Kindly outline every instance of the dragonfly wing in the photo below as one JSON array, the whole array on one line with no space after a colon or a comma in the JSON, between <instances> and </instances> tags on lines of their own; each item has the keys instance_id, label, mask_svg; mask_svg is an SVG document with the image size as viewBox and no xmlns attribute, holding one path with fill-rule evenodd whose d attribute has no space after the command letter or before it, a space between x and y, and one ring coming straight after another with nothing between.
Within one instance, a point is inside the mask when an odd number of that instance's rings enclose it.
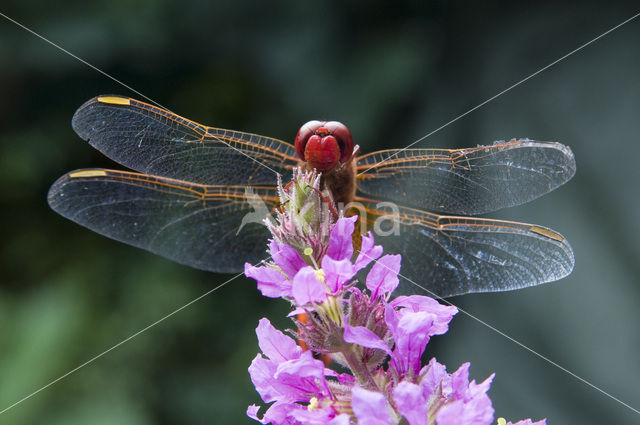
<instances>
[{"instance_id":1,"label":"dragonfly wing","mask_svg":"<svg viewBox=\"0 0 640 425\"><path fill-rule=\"evenodd\" d=\"M473 148L452 150L440 149L414 149L381 151L363 156L358 159L358 189L364 196L393 200L418 208L448 214L475 215L525 203L553 190L566 182L575 174L576 166L573 154L569 147L558 143L534 141L524 139Z\"/></svg>"},{"instance_id":2,"label":"dragonfly wing","mask_svg":"<svg viewBox=\"0 0 640 425\"><path fill-rule=\"evenodd\" d=\"M288 179L292 169L297 163L295 148L282 141L253 134L204 126L158 107L126 97L112 96L99 96L88 101L77 110L72 120L72 126L78 135L108 157L121 164L142 173L183 180L201 184L264 185L276 183L276 174L282 174L284 181Z\"/></svg>"},{"instance_id":3,"label":"dragonfly wing","mask_svg":"<svg viewBox=\"0 0 640 425\"><path fill-rule=\"evenodd\" d=\"M571 247L565 238L552 230L540 226L499 220L449 216L442 216L408 208L401 208L394 211L386 208L377 209L374 204L359 200L366 205L366 222L376 235L376 241L383 244L386 254L402 253L402 265L401 274L405 277L402 290L406 293L423 292L423 287L432 295L444 297L477 292L491 292L518 289L561 279L571 273L574 265L574 257Z\"/></svg>"},{"instance_id":4,"label":"dragonfly wing","mask_svg":"<svg viewBox=\"0 0 640 425\"><path fill-rule=\"evenodd\" d=\"M96 232L119 241L144 249L195 268L217 272L241 272L245 261L256 263L266 257L265 246L269 234L262 221L277 203L277 196L273 188L254 188L247 197L244 187L210 186L191 184L186 182L134 173L100 169L74 171L63 176L52 185L48 197L49 205L61 215Z\"/></svg>"}]
</instances>

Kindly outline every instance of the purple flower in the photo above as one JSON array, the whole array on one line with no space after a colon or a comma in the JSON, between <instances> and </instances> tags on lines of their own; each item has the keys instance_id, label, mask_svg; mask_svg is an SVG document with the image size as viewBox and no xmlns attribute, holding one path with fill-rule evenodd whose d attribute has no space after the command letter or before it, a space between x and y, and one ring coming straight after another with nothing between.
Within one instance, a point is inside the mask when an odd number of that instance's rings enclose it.
<instances>
[{"instance_id":1,"label":"purple flower","mask_svg":"<svg viewBox=\"0 0 640 425\"><path fill-rule=\"evenodd\" d=\"M336 217L330 213L331 200L319 195L320 177L313 173L303 173L298 170L294 174L294 183L286 188L280 186L283 208L277 212L277 223L268 225L273 237L268 247L273 262L256 267L245 264L245 274L257 280L259 290L267 297L282 297L294 303L294 313L305 313L305 318L294 319L299 343L273 327L267 319L261 320L256 331L261 352L254 358L249 369L252 382L265 403L272 403L260 418L258 406L248 406L247 415L260 422L278 425L391 425L399 422L414 425L492 425L494 410L487 394L494 376L490 376L480 384L469 380L469 363L464 364L451 374L434 358L425 366L421 367L421 358L431 337L448 332L449 323L458 310L426 296L401 296L391 300L391 294L398 287L401 255L382 255L382 248L375 244L372 234L363 235L359 254L355 256L352 240L357 217ZM366 291L357 288L352 278L373 260L377 260L365 278ZM339 374L314 357L313 351L342 365L348 372ZM497 425L546 425L546 420L533 422L529 419L512 424L500 418Z\"/></svg>"},{"instance_id":2,"label":"purple flower","mask_svg":"<svg viewBox=\"0 0 640 425\"><path fill-rule=\"evenodd\" d=\"M366 286L371 292L371 299L374 300L378 297L384 294L389 294L397 288L399 282L398 275L400 269L401 259L401 255L385 255L376 262L372 267L366 278Z\"/></svg>"},{"instance_id":3,"label":"purple flower","mask_svg":"<svg viewBox=\"0 0 640 425\"><path fill-rule=\"evenodd\" d=\"M391 351L385 342L372 331L364 326L351 326L348 322L348 316L345 316L345 322L343 338L344 338L345 342L357 344L364 347L369 348L382 350L391 355Z\"/></svg>"},{"instance_id":4,"label":"purple flower","mask_svg":"<svg viewBox=\"0 0 640 425\"><path fill-rule=\"evenodd\" d=\"M252 361L249 371L253 384L263 400L268 403L273 401L286 402L309 402L312 397L328 397L328 388L325 378L324 362L313 358L312 353L308 351L304 352L293 340L274 328L267 319L261 319L256 332L258 336L259 345L266 358L259 354Z\"/></svg>"},{"instance_id":5,"label":"purple flower","mask_svg":"<svg viewBox=\"0 0 640 425\"><path fill-rule=\"evenodd\" d=\"M486 393L489 389L494 376L493 374L480 384L476 384L475 381L468 382L468 371L469 365L467 362L451 375L450 384L450 394L446 394L443 387L443 395L450 397L452 400L441 407L436 417L437 425L491 425L493 421L494 410L491 401Z\"/></svg>"},{"instance_id":6,"label":"purple flower","mask_svg":"<svg viewBox=\"0 0 640 425\"><path fill-rule=\"evenodd\" d=\"M422 311L435 315L435 319L433 325L430 329L430 335L440 335L446 333L448 329L448 325L454 315L459 311L455 306L441 304L434 299L426 296L414 295L410 296L400 296L391 301L390 305L398 309L400 316L406 312L417 312Z\"/></svg>"},{"instance_id":7,"label":"purple flower","mask_svg":"<svg viewBox=\"0 0 640 425\"><path fill-rule=\"evenodd\" d=\"M259 406L254 405L250 405L247 410L247 415L251 418L263 424L267 424L271 423L281 425L292 425L297 424L297 421L288 415L293 411L299 409L305 409L305 407L301 405L293 403L279 403L277 402L270 406L261 419L258 415Z\"/></svg>"},{"instance_id":8,"label":"purple flower","mask_svg":"<svg viewBox=\"0 0 640 425\"><path fill-rule=\"evenodd\" d=\"M256 280L258 288L264 296L274 298L282 297L287 298L291 296L291 283L286 275L280 270L274 267L266 266L253 266L249 263L245 263L245 276Z\"/></svg>"},{"instance_id":9,"label":"purple flower","mask_svg":"<svg viewBox=\"0 0 640 425\"><path fill-rule=\"evenodd\" d=\"M263 353L272 361L278 364L290 360L299 358L302 353L302 350L293 339L285 335L274 327L268 319L264 318L259 321L256 331L259 346Z\"/></svg>"},{"instance_id":10,"label":"purple flower","mask_svg":"<svg viewBox=\"0 0 640 425\"><path fill-rule=\"evenodd\" d=\"M385 322L396 346L391 350L385 341L371 330L362 326L352 326L346 319L344 337L346 342L357 344L367 348L382 350L391 355L391 365L400 377L411 376L417 376L421 366L420 361L422 355L431 336L445 333L448 328L448 323L457 312L455 307L442 305L435 300L427 297L414 295L407 297L399 297L388 304L385 310ZM397 275L400 263L400 256L387 256L381 258L372 268L367 277L367 287L372 293L371 300L372 304L380 296L385 296L397 286Z\"/></svg>"},{"instance_id":11,"label":"purple flower","mask_svg":"<svg viewBox=\"0 0 640 425\"><path fill-rule=\"evenodd\" d=\"M426 394L434 394L437 392L441 382L448 377L445 366L437 362L435 358L432 358L427 366L423 367L420 373L420 385Z\"/></svg>"},{"instance_id":12,"label":"purple flower","mask_svg":"<svg viewBox=\"0 0 640 425\"><path fill-rule=\"evenodd\" d=\"M332 295L337 294L343 290L345 286L351 279L355 275L356 271L349 259L336 260L336 259L331 258L328 253L322 260L322 270L325 275L325 284Z\"/></svg>"},{"instance_id":13,"label":"purple flower","mask_svg":"<svg viewBox=\"0 0 640 425\"><path fill-rule=\"evenodd\" d=\"M370 233L362 238L363 249L360 253L355 264L351 263L353 252L352 235L357 217L342 217L337 220L331 231L327 247L322 249L328 252L321 259L321 272L315 274L315 279L310 270L315 270L308 265L297 250L284 244L279 244L274 240L270 240L269 249L273 262L263 266L252 266L248 263L245 264L245 275L256 280L258 288L264 296L275 298L281 297L289 299L293 298L299 306L312 302L321 302L327 297L320 294L320 286L323 291L333 295L340 293L359 270L367 265L381 254L382 248L373 244L373 238ZM381 278L392 279L391 274L384 267L378 266L377 273ZM397 259L391 259L390 265L399 269L399 255ZM390 282L380 280L380 284L390 285ZM323 280L317 277L323 275Z\"/></svg>"},{"instance_id":14,"label":"purple flower","mask_svg":"<svg viewBox=\"0 0 640 425\"><path fill-rule=\"evenodd\" d=\"M408 421L409 425L428 425L428 414L429 407L428 402L430 393L425 391L421 386L407 381L401 381L393 391L393 398L399 413Z\"/></svg>"},{"instance_id":15,"label":"purple flower","mask_svg":"<svg viewBox=\"0 0 640 425\"><path fill-rule=\"evenodd\" d=\"M383 250L381 245L374 245L374 239L372 233L368 232L366 236L364 235L362 236L362 240L360 252L354 264L356 271L358 271L367 266L370 262L375 260L382 255Z\"/></svg>"},{"instance_id":16,"label":"purple flower","mask_svg":"<svg viewBox=\"0 0 640 425\"><path fill-rule=\"evenodd\" d=\"M331 231L327 255L335 260L350 260L353 254L353 250L352 237L357 216L351 216L353 217L342 218L338 219Z\"/></svg>"},{"instance_id":17,"label":"purple flower","mask_svg":"<svg viewBox=\"0 0 640 425\"><path fill-rule=\"evenodd\" d=\"M271 423L277 425L349 425L349 415L345 414L336 415L331 408L317 408L311 409L307 406L295 403L285 403L277 402L268 408L261 419L258 415L259 406L254 405L250 405L247 410L247 415L251 418L263 424Z\"/></svg>"},{"instance_id":18,"label":"purple flower","mask_svg":"<svg viewBox=\"0 0 640 425\"><path fill-rule=\"evenodd\" d=\"M292 295L297 305L301 306L310 303L321 302L325 300L327 296L324 284L318 279L318 275L313 267L307 266L300 270L294 277L292 285Z\"/></svg>"},{"instance_id":19,"label":"purple flower","mask_svg":"<svg viewBox=\"0 0 640 425\"><path fill-rule=\"evenodd\" d=\"M420 369L420 360L423 353L429 340L429 331L433 324L435 319L435 315L423 311L417 312L410 312L400 315L391 306L387 306L385 314L385 319L393 338L395 345L394 349L391 355L390 365L394 368L397 374L401 377L417 375Z\"/></svg>"},{"instance_id":20,"label":"purple flower","mask_svg":"<svg viewBox=\"0 0 640 425\"><path fill-rule=\"evenodd\" d=\"M275 240L271 240L269 246L269 251L274 261L287 277L292 278L301 268L306 266L307 264L298 252L290 246L282 244L283 245L278 244Z\"/></svg>"},{"instance_id":21,"label":"purple flower","mask_svg":"<svg viewBox=\"0 0 640 425\"><path fill-rule=\"evenodd\" d=\"M397 385L393 392L393 398L399 413L403 415L411 425L424 425L431 424L426 419L435 415L437 425L492 425L494 411L490 399L486 394L493 378L493 374L480 384L468 380L469 363L465 363L455 372L450 375L446 373L445 367L432 359L426 367L422 369L417 383L403 381Z\"/></svg>"},{"instance_id":22,"label":"purple flower","mask_svg":"<svg viewBox=\"0 0 640 425\"><path fill-rule=\"evenodd\" d=\"M347 414L340 414L327 423L327 425L349 425L350 423L350 416Z\"/></svg>"},{"instance_id":23,"label":"purple flower","mask_svg":"<svg viewBox=\"0 0 640 425\"><path fill-rule=\"evenodd\" d=\"M507 422L502 418L498 418L498 424L496 425L546 425L546 419L543 419L539 421L535 422L534 423L531 419L527 419L519 421L515 423L510 422L512 421Z\"/></svg>"},{"instance_id":24,"label":"purple flower","mask_svg":"<svg viewBox=\"0 0 640 425\"><path fill-rule=\"evenodd\" d=\"M336 377L339 383L343 385L349 386L353 386L355 384L356 380L354 376L348 373L340 373L342 374L337 374Z\"/></svg>"},{"instance_id":25,"label":"purple flower","mask_svg":"<svg viewBox=\"0 0 640 425\"><path fill-rule=\"evenodd\" d=\"M390 414L389 407L383 394L376 392L366 390L358 386L354 386L352 390L352 401L351 405L358 424L367 425L394 425Z\"/></svg>"}]
</instances>

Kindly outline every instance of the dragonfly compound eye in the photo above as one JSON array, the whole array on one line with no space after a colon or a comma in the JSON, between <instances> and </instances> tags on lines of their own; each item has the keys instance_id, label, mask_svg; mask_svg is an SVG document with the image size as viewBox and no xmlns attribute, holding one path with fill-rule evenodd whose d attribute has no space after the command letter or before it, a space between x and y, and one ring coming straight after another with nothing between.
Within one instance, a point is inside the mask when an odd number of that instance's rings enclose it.
<instances>
[{"instance_id":1,"label":"dragonfly compound eye","mask_svg":"<svg viewBox=\"0 0 640 425\"><path fill-rule=\"evenodd\" d=\"M295 141L296 152L301 159L308 162L311 166L321 171L329 170L335 167L339 162L343 163L347 161L351 158L353 151L353 140L350 132L345 125L336 121L317 121L313 120L303 125L298 132Z\"/></svg>"}]
</instances>

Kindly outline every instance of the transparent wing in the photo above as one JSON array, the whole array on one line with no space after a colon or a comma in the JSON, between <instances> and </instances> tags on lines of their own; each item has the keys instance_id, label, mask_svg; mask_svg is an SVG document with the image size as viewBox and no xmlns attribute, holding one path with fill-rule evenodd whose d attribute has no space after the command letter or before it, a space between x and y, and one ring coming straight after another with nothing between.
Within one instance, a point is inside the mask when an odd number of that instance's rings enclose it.
<instances>
[{"instance_id":1,"label":"transparent wing","mask_svg":"<svg viewBox=\"0 0 640 425\"><path fill-rule=\"evenodd\" d=\"M118 163L142 173L206 184L259 185L276 183L276 176L279 172L286 181L297 162L294 147L282 141L253 134L204 126L152 105L129 98L116 96L99 96L88 101L77 110L72 120L72 125L77 134L101 152Z\"/></svg>"},{"instance_id":2,"label":"transparent wing","mask_svg":"<svg viewBox=\"0 0 640 425\"><path fill-rule=\"evenodd\" d=\"M362 196L394 200L418 208L448 214L475 215L525 203L551 191L569 180L575 173L576 166L573 154L568 147L558 143L533 141L524 139L473 148L452 150L436 149L385 150L362 156L358 160L357 170L358 174L357 186Z\"/></svg>"},{"instance_id":3,"label":"transparent wing","mask_svg":"<svg viewBox=\"0 0 640 425\"><path fill-rule=\"evenodd\" d=\"M418 284L437 296L445 297L470 293L512 290L558 280L568 275L574 267L574 256L570 245L563 236L547 228L528 224L497 220L464 217L442 216L408 208L398 208L395 213L388 207L379 208L374 202L363 199L356 199L365 206L366 222L376 235L376 242L381 243L389 254L397 253L402 254L401 274L409 279L401 279L402 290L406 293L423 293Z\"/></svg>"},{"instance_id":4,"label":"transparent wing","mask_svg":"<svg viewBox=\"0 0 640 425\"><path fill-rule=\"evenodd\" d=\"M99 169L95 170L79 170L64 175L53 184L48 195L49 204L56 212L69 219L107 237L144 249L195 268L217 272L241 272L246 261L254 263L266 257L266 242L269 234L262 221L277 203L277 196L273 188L256 187L247 195L244 187L232 186L207 186L135 173Z\"/></svg>"}]
</instances>

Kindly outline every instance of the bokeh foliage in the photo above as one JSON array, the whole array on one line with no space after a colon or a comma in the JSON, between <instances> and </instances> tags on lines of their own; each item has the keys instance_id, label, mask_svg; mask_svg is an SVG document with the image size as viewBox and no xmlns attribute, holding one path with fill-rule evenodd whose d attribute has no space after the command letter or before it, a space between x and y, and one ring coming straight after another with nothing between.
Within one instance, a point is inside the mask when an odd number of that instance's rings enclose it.
<instances>
[{"instance_id":1,"label":"bokeh foliage","mask_svg":"<svg viewBox=\"0 0 640 425\"><path fill-rule=\"evenodd\" d=\"M177 113L207 124L248 131L291 140L300 124L310 119L337 119L347 124L364 151L407 145L637 12L632 2L607 2L602 4L485 2L253 2L164 1L52 2L33 0L2 6L5 13ZM193 270L98 236L54 214L45 203L48 186L65 171L86 167L118 167L79 139L69 125L76 107L95 94L116 93L140 97L7 21L0 19L0 209L2 216L0 307L0 410L232 277ZM500 217L540 223L564 233L572 243L577 257L575 274L559 283L513 293L466 296L453 302L637 408L640 400L635 383L640 375L638 317L640 270L640 199L637 194L640 122L639 21L631 23L427 139L419 146L460 147L525 136L568 143L577 155L578 174L567 186L534 203L505 212ZM245 369L257 351L254 331L258 318L266 316L285 327L286 304L260 298L253 282L241 277L0 416L1 424L174 424L247 423L245 405L258 401ZM494 370L497 375L491 394L498 414L510 418L549 416L551 423L634 423L638 416L474 321L458 315L447 336L434 339L431 353L453 368L470 359L472 376L481 380Z\"/></svg>"}]
</instances>

